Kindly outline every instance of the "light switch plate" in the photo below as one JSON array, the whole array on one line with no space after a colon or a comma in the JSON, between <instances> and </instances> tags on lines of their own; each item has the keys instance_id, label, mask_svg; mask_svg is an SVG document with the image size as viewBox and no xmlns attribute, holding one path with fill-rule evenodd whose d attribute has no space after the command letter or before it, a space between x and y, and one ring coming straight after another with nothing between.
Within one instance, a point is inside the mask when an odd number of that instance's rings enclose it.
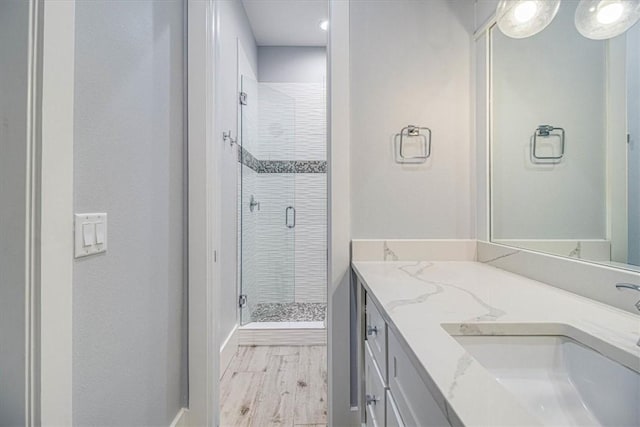
<instances>
[{"instance_id":1,"label":"light switch plate","mask_svg":"<svg viewBox=\"0 0 640 427\"><path fill-rule=\"evenodd\" d=\"M107 248L107 213L89 213L87 214L75 214L75 258L79 258L106 252Z\"/></svg>"}]
</instances>

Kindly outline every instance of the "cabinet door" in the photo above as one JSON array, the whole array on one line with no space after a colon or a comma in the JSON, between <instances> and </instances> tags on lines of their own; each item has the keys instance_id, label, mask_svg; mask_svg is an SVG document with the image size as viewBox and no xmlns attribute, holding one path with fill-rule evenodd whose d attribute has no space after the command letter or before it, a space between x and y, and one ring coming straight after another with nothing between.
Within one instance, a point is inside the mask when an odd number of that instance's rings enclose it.
<instances>
[{"instance_id":1,"label":"cabinet door","mask_svg":"<svg viewBox=\"0 0 640 427\"><path fill-rule=\"evenodd\" d=\"M385 427L385 388L381 374L373 358L369 345L365 344L365 394L366 416L366 425L369 427Z\"/></svg>"},{"instance_id":2,"label":"cabinet door","mask_svg":"<svg viewBox=\"0 0 640 427\"><path fill-rule=\"evenodd\" d=\"M387 383L387 328L386 323L380 312L367 294L366 303L366 322L365 329L366 339L371 349L372 354L380 369L385 386Z\"/></svg>"},{"instance_id":3,"label":"cabinet door","mask_svg":"<svg viewBox=\"0 0 640 427\"><path fill-rule=\"evenodd\" d=\"M386 395L386 427L405 427L390 390L387 390Z\"/></svg>"},{"instance_id":4,"label":"cabinet door","mask_svg":"<svg viewBox=\"0 0 640 427\"><path fill-rule=\"evenodd\" d=\"M448 422L429 389L425 384L395 335L390 329L388 336L389 340L389 387L401 418L406 426L437 427L449 426Z\"/></svg>"}]
</instances>

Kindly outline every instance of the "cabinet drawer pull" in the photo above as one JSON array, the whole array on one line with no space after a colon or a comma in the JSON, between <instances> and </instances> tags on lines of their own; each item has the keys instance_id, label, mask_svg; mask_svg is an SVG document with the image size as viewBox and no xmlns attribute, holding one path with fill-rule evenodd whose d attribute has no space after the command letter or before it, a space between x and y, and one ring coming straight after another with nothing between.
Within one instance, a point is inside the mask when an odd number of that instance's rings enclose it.
<instances>
[{"instance_id":1,"label":"cabinet drawer pull","mask_svg":"<svg viewBox=\"0 0 640 427\"><path fill-rule=\"evenodd\" d=\"M372 335L376 335L378 334L378 330L377 326L368 326L367 329L367 335L371 336Z\"/></svg>"},{"instance_id":2,"label":"cabinet drawer pull","mask_svg":"<svg viewBox=\"0 0 640 427\"><path fill-rule=\"evenodd\" d=\"M375 406L376 404L379 400L375 395L366 395L366 404L370 406L373 405Z\"/></svg>"}]
</instances>

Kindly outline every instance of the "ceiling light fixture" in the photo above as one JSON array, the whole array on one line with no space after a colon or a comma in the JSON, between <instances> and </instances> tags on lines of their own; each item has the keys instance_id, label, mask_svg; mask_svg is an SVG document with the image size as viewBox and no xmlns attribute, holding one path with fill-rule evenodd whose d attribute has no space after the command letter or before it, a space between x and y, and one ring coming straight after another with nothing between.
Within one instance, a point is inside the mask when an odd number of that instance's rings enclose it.
<instances>
[{"instance_id":1,"label":"ceiling light fixture","mask_svg":"<svg viewBox=\"0 0 640 427\"><path fill-rule=\"evenodd\" d=\"M575 20L575 25L579 32L585 37L596 40L602 40L611 38L619 35L625 32L640 20L640 0L582 0L576 9Z\"/></svg>"},{"instance_id":2,"label":"ceiling light fixture","mask_svg":"<svg viewBox=\"0 0 640 427\"><path fill-rule=\"evenodd\" d=\"M549 25L555 17L558 11L560 4L560 0L501 0L497 8L496 14L498 27L503 33L509 37L516 38L524 38L532 36L541 31Z\"/></svg>"},{"instance_id":3,"label":"ceiling light fixture","mask_svg":"<svg viewBox=\"0 0 640 427\"><path fill-rule=\"evenodd\" d=\"M328 26L329 24L328 20L322 20L319 25L320 27L323 31L327 31L328 30Z\"/></svg>"}]
</instances>

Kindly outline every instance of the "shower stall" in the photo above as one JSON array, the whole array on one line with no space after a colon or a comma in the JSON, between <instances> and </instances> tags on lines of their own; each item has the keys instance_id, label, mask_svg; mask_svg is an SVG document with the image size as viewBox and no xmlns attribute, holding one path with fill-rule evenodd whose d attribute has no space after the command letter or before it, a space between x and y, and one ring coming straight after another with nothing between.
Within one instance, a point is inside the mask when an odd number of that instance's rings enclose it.
<instances>
[{"instance_id":1,"label":"shower stall","mask_svg":"<svg viewBox=\"0 0 640 427\"><path fill-rule=\"evenodd\" d=\"M259 82L247 75L241 75L239 144L238 149L238 258L239 297L241 310L241 325L273 323L274 327L295 324L315 328L324 326L327 283L326 104L324 83Z\"/></svg>"}]
</instances>

